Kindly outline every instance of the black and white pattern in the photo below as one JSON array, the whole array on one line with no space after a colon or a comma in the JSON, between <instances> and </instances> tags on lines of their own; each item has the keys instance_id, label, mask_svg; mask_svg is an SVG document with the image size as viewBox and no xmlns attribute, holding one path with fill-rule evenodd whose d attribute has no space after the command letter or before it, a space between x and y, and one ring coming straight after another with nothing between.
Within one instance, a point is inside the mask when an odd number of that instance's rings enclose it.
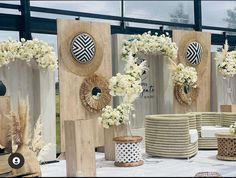
<instances>
[{"instance_id":1,"label":"black and white pattern","mask_svg":"<svg viewBox=\"0 0 236 178\"><path fill-rule=\"evenodd\" d=\"M115 161L118 163L129 163L140 162L138 161L142 160L142 152L141 143L137 142L139 143L116 143L115 146Z\"/></svg>"},{"instance_id":2,"label":"black and white pattern","mask_svg":"<svg viewBox=\"0 0 236 178\"><path fill-rule=\"evenodd\" d=\"M186 58L188 62L194 65L196 65L200 64L202 56L203 50L202 45L197 42L193 42L191 43L190 43L187 49L187 53Z\"/></svg>"},{"instance_id":3,"label":"black and white pattern","mask_svg":"<svg viewBox=\"0 0 236 178\"><path fill-rule=\"evenodd\" d=\"M87 63L91 61L94 58L95 54L95 44L94 40L89 34L85 33L81 33L75 37L74 38L71 45L71 52L74 58L80 63Z\"/></svg>"}]
</instances>

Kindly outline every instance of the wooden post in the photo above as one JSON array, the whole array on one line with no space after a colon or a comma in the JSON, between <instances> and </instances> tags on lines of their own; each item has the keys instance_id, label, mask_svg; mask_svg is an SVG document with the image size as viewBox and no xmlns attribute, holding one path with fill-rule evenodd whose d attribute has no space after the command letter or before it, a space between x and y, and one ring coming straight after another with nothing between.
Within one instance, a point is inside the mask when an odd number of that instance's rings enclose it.
<instances>
[{"instance_id":1,"label":"wooden post","mask_svg":"<svg viewBox=\"0 0 236 178\"><path fill-rule=\"evenodd\" d=\"M105 149L105 159L111 161L115 161L115 141L114 143L113 138L120 136L127 136L127 127L126 125L122 125L120 126L113 126L108 129L105 129L105 147L104 145Z\"/></svg>"},{"instance_id":2,"label":"wooden post","mask_svg":"<svg viewBox=\"0 0 236 178\"><path fill-rule=\"evenodd\" d=\"M8 96L0 96L0 145L5 146L3 147L11 149L11 143L8 139L9 130L9 123L10 123L7 117L8 116L10 115L10 97Z\"/></svg>"},{"instance_id":3,"label":"wooden post","mask_svg":"<svg viewBox=\"0 0 236 178\"><path fill-rule=\"evenodd\" d=\"M89 119L85 120L70 120L64 121L65 133L66 158L67 176L70 177L95 177L96 175L96 169L95 148L94 138L93 135L94 135L93 130L93 124L94 120L92 119Z\"/></svg>"},{"instance_id":4,"label":"wooden post","mask_svg":"<svg viewBox=\"0 0 236 178\"><path fill-rule=\"evenodd\" d=\"M211 34L207 32L184 31L182 30L174 30L172 35L173 41L177 44L178 48L178 57L176 61L177 63L181 63L187 66L191 66L195 68L198 74L198 80L197 84L199 88L198 93L198 97L197 97L195 102L194 102L189 106L184 105L179 103L175 97L173 99L173 107L174 113L198 112L209 112L211 109L210 105L211 91L211 60L210 56L211 42ZM200 64L196 65L193 65L189 63L187 59L186 60L187 49L192 42L196 42L200 44L201 45L203 50L201 56L201 60Z\"/></svg>"},{"instance_id":5,"label":"wooden post","mask_svg":"<svg viewBox=\"0 0 236 178\"><path fill-rule=\"evenodd\" d=\"M61 151L62 155L61 158L63 158L63 153L66 152L65 145L65 141L64 120L83 120L90 119L94 120L91 123L94 136L95 147L99 147L104 146L104 129L99 123L97 118L101 115L101 112L91 112L86 109L83 104L80 98L80 89L84 79L94 74L104 77L108 80L112 76L111 37L110 25L108 24L97 22L88 22L76 20L71 20L57 19L57 29L59 60L59 68L60 90L60 108L61 130ZM86 64L82 64L76 61L71 53L71 44L74 38L81 33L86 33L90 35L95 41L95 45L96 51L94 58L90 62Z\"/></svg>"},{"instance_id":6,"label":"wooden post","mask_svg":"<svg viewBox=\"0 0 236 178\"><path fill-rule=\"evenodd\" d=\"M236 105L221 105L220 107L220 111L223 112L236 112Z\"/></svg>"}]
</instances>

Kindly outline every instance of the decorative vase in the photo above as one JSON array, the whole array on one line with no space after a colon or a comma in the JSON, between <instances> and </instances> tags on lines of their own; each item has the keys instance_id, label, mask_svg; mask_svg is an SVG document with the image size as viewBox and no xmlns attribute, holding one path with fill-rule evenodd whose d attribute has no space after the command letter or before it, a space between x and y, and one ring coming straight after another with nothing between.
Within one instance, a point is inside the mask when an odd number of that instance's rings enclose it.
<instances>
[{"instance_id":1,"label":"decorative vase","mask_svg":"<svg viewBox=\"0 0 236 178\"><path fill-rule=\"evenodd\" d=\"M117 137L113 139L115 142L115 166L122 167L131 167L143 165L144 163L142 156L141 141L144 139L140 136L124 136L122 137Z\"/></svg>"},{"instance_id":2,"label":"decorative vase","mask_svg":"<svg viewBox=\"0 0 236 178\"><path fill-rule=\"evenodd\" d=\"M25 144L19 145L15 153L19 153L24 157L25 161L24 165L21 168L17 169L12 169L12 174L13 176L17 176L30 175L34 177L41 177L41 171L39 161L38 161L36 156L34 152L30 150L28 146Z\"/></svg>"},{"instance_id":3,"label":"decorative vase","mask_svg":"<svg viewBox=\"0 0 236 178\"><path fill-rule=\"evenodd\" d=\"M227 77L225 78L226 77L223 78L226 83L227 84L223 86L226 86L226 92L224 98L224 103L227 105L231 105L232 103L232 92L231 81L231 77Z\"/></svg>"},{"instance_id":4,"label":"decorative vase","mask_svg":"<svg viewBox=\"0 0 236 178\"><path fill-rule=\"evenodd\" d=\"M2 83L4 82L0 81L0 96L4 96L6 93L6 86Z\"/></svg>"}]
</instances>

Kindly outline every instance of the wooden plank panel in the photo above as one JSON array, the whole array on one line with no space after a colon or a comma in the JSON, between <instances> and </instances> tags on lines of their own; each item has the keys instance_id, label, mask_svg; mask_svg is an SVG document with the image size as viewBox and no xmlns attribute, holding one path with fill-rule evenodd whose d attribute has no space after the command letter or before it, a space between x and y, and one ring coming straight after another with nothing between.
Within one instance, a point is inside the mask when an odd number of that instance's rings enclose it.
<instances>
[{"instance_id":1,"label":"wooden plank panel","mask_svg":"<svg viewBox=\"0 0 236 178\"><path fill-rule=\"evenodd\" d=\"M9 131L10 130L9 123L9 119L10 118L6 117L10 115L10 97L8 96L0 96L0 145L5 146L3 147L11 148L11 144L8 139Z\"/></svg>"},{"instance_id":2,"label":"wooden plank panel","mask_svg":"<svg viewBox=\"0 0 236 178\"><path fill-rule=\"evenodd\" d=\"M199 91L197 99L195 103L194 103L190 106L186 106L179 104L177 100L174 97L174 112L177 113L196 112L194 111L202 112L206 111L210 111L210 94L211 84L210 80L211 68L210 51L211 47L211 37L210 33L205 32L185 31L178 30L174 30L173 33L173 40L177 45L179 49L178 52L178 56L177 63L181 62L185 65L189 65L186 61L185 57L186 55L186 50L189 43L195 41L199 42L202 45L203 49L202 61L197 67L196 65L196 69L198 73L198 83Z\"/></svg>"},{"instance_id":3,"label":"wooden plank panel","mask_svg":"<svg viewBox=\"0 0 236 178\"><path fill-rule=\"evenodd\" d=\"M108 79L112 76L111 61L111 45L110 26L109 24L94 22L85 22L73 20L67 20L57 19L58 41L59 63L60 96L60 106L61 128L61 152L65 152L64 127L64 120L76 120L93 119L93 126L95 142L95 146L104 146L104 131L102 126L98 124L98 120L97 119L100 113L91 113L85 109L80 100L79 94L80 88L84 78L89 76L80 76L74 73L69 69L66 66L62 60L74 60L70 52L70 43L73 38L79 33L84 32L91 34L93 36L99 36L100 41L96 41L102 48L103 57L102 62L98 69L94 72L98 75L101 75ZM93 73L89 74L92 75Z\"/></svg>"},{"instance_id":4,"label":"wooden plank panel","mask_svg":"<svg viewBox=\"0 0 236 178\"><path fill-rule=\"evenodd\" d=\"M120 136L126 136L127 134L127 127L126 125L122 125L120 126L115 126L108 128L110 129L105 129L105 148L104 146L105 152L105 158L106 160L115 161L115 141L114 143L113 138Z\"/></svg>"},{"instance_id":5,"label":"wooden plank panel","mask_svg":"<svg viewBox=\"0 0 236 178\"><path fill-rule=\"evenodd\" d=\"M96 175L96 161L95 156L93 126L93 119L90 119L86 120L66 120L65 123L65 129L66 151L66 160L67 176L70 177L95 177Z\"/></svg>"},{"instance_id":6,"label":"wooden plank panel","mask_svg":"<svg viewBox=\"0 0 236 178\"><path fill-rule=\"evenodd\" d=\"M221 105L220 107L220 111L223 112L236 112L236 105Z\"/></svg>"}]
</instances>

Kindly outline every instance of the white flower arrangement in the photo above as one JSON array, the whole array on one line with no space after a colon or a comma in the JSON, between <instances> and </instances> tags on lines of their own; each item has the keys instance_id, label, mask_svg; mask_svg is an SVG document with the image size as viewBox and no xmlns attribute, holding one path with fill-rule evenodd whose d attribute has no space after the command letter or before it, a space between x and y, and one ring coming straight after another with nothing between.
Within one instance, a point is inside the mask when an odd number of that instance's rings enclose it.
<instances>
[{"instance_id":1,"label":"white flower arrangement","mask_svg":"<svg viewBox=\"0 0 236 178\"><path fill-rule=\"evenodd\" d=\"M226 39L224 46L224 49L223 47L222 52L218 52L215 59L217 62L217 66L218 70L223 76L224 77L233 77L236 73L236 51L227 52L229 48L228 43Z\"/></svg>"},{"instance_id":2,"label":"white flower arrangement","mask_svg":"<svg viewBox=\"0 0 236 178\"><path fill-rule=\"evenodd\" d=\"M123 44L121 60L126 62L124 69L124 74L119 73L114 76L109 80L109 84L110 94L113 96L118 96L122 97L123 101L120 105L115 108L108 106L105 107L101 116L98 118L100 123L102 124L104 128L108 128L115 125L117 126L123 124L129 123L129 115L133 109L132 104L138 96L142 93L143 89L141 85L141 76L144 71L148 70L146 65L146 61L142 61L141 64L137 64L136 54L140 52L146 54L150 53L154 54L158 53L167 56L170 61L174 60L177 56L177 48L176 44L172 42L171 38L164 35L159 36L155 35L151 35L151 32L148 32L141 35L133 35L130 40L125 40Z\"/></svg>"},{"instance_id":3,"label":"white flower arrangement","mask_svg":"<svg viewBox=\"0 0 236 178\"><path fill-rule=\"evenodd\" d=\"M138 94L142 92L141 81L142 80L136 80L136 78L130 75L126 74L121 75L123 74L118 73L118 74L110 79L109 84L110 94L113 96L123 96L133 94Z\"/></svg>"},{"instance_id":4,"label":"white flower arrangement","mask_svg":"<svg viewBox=\"0 0 236 178\"><path fill-rule=\"evenodd\" d=\"M23 60L27 62L27 63L31 61L31 60L35 60L38 65L43 68L46 68L52 70L56 69L58 65L57 62L57 58L55 52L53 51L53 47L52 47L47 43L41 40L37 39L29 40L21 39L21 41L11 40L5 41L0 43L0 67L8 64L12 61L17 60Z\"/></svg>"},{"instance_id":5,"label":"white flower arrangement","mask_svg":"<svg viewBox=\"0 0 236 178\"><path fill-rule=\"evenodd\" d=\"M180 63L174 67L172 73L172 80L173 80L175 84L183 85L187 85L192 87L195 88L197 87L197 80L198 78L196 69L193 67L185 66L181 63Z\"/></svg>"},{"instance_id":6,"label":"white flower arrangement","mask_svg":"<svg viewBox=\"0 0 236 178\"><path fill-rule=\"evenodd\" d=\"M230 131L232 134L236 134L236 121L234 124L230 125Z\"/></svg>"},{"instance_id":7,"label":"white flower arrangement","mask_svg":"<svg viewBox=\"0 0 236 178\"><path fill-rule=\"evenodd\" d=\"M169 37L163 34L160 37L156 32L155 35L151 35L151 32L147 32L141 35L132 35L132 38L124 41L122 51L122 60L128 61L130 55L134 56L135 55L139 52L146 54L150 53L155 54L162 54L173 60L174 59L177 57L177 51L178 49L176 43L172 42L172 39Z\"/></svg>"},{"instance_id":8,"label":"white flower arrangement","mask_svg":"<svg viewBox=\"0 0 236 178\"><path fill-rule=\"evenodd\" d=\"M109 128L111 126L118 126L122 124L128 123L129 119L129 114L132 109L133 109L131 104L127 104L123 103L118 106L119 107L113 108L111 106L107 106L102 110L103 112L101 116L101 117L98 118L99 122L103 125L104 128Z\"/></svg>"}]
</instances>

